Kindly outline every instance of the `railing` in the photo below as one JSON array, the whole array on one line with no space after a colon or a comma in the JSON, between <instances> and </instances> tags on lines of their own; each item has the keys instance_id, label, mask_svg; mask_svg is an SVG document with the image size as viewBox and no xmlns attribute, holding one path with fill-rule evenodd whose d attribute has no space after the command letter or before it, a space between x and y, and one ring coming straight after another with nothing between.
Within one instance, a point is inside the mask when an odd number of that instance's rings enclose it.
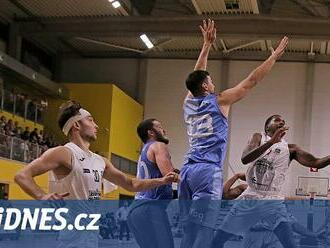
<instances>
[{"instance_id":1,"label":"railing","mask_svg":"<svg viewBox=\"0 0 330 248\"><path fill-rule=\"evenodd\" d=\"M19 116L37 123L43 124L43 116L45 111L45 107L41 104L31 100L24 95L20 94L16 94L12 92L6 90L0 89L0 109L1 109Z\"/></svg>"},{"instance_id":2,"label":"railing","mask_svg":"<svg viewBox=\"0 0 330 248\"><path fill-rule=\"evenodd\" d=\"M48 149L48 147L46 146L41 145L29 142L16 137L9 136L4 134L0 134L0 157L6 158L23 162L28 163L39 157L40 155Z\"/></svg>"}]
</instances>

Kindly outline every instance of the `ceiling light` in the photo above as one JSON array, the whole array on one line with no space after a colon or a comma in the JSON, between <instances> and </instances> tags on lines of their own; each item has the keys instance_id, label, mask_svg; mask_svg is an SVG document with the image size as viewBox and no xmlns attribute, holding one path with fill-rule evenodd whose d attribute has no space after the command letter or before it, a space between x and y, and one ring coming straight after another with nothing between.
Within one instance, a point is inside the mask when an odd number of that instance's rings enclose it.
<instances>
[{"instance_id":1,"label":"ceiling light","mask_svg":"<svg viewBox=\"0 0 330 248\"><path fill-rule=\"evenodd\" d=\"M119 1L114 1L113 3L112 1L112 6L115 8L119 8L121 5Z\"/></svg>"},{"instance_id":2,"label":"ceiling light","mask_svg":"<svg viewBox=\"0 0 330 248\"><path fill-rule=\"evenodd\" d=\"M145 35L147 34L142 34L140 37L141 39L149 49L153 48L154 46L147 36Z\"/></svg>"}]
</instances>

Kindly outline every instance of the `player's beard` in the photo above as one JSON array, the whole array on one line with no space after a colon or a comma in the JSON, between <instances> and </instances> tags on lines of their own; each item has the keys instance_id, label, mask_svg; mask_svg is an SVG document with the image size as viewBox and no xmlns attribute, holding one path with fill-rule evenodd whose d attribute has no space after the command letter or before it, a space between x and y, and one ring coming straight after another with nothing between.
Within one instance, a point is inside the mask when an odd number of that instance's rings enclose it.
<instances>
[{"instance_id":1,"label":"player's beard","mask_svg":"<svg viewBox=\"0 0 330 248\"><path fill-rule=\"evenodd\" d=\"M156 135L156 139L158 142L162 142L166 144L169 144L169 139L165 136L164 136L159 132L157 130L153 129L153 131L154 131Z\"/></svg>"}]
</instances>

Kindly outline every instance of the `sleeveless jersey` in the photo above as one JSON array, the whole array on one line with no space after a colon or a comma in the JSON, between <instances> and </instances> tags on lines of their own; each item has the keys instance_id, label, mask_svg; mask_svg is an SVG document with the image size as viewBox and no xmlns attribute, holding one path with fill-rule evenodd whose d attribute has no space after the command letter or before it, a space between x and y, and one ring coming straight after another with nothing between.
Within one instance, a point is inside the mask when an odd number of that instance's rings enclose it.
<instances>
[{"instance_id":1,"label":"sleeveless jersey","mask_svg":"<svg viewBox=\"0 0 330 248\"><path fill-rule=\"evenodd\" d=\"M144 145L138 162L137 178L140 179L148 179L159 178L163 177L163 176L156 163L153 162L148 159L147 154L148 151L150 147L154 142L153 140L153 142L149 142ZM173 195L172 194L172 186L170 185L162 185L164 186L156 187L156 188L136 193L135 199L144 199L146 200L159 199L163 200L168 199L172 199Z\"/></svg>"},{"instance_id":2,"label":"sleeveless jersey","mask_svg":"<svg viewBox=\"0 0 330 248\"><path fill-rule=\"evenodd\" d=\"M85 200L100 199L101 191L102 179L105 167L105 162L102 157L90 151L90 152L83 151L80 147L75 144L71 142L64 145L72 152L72 169L70 173L62 179L58 179L56 175L51 171L49 177L49 186L50 192L63 193L68 192L71 194L65 199L76 200Z\"/></svg>"},{"instance_id":3,"label":"sleeveless jersey","mask_svg":"<svg viewBox=\"0 0 330 248\"><path fill-rule=\"evenodd\" d=\"M184 102L184 118L187 129L187 133L189 138L189 150L186 155L184 164L191 163L215 163L222 167L224 161L226 152L228 129L228 123L227 119L220 110L217 100L217 96L214 94L208 94L207 96L197 97L187 96Z\"/></svg>"},{"instance_id":4,"label":"sleeveless jersey","mask_svg":"<svg viewBox=\"0 0 330 248\"><path fill-rule=\"evenodd\" d=\"M283 138L280 142L273 145L263 154L259 158L253 162L249 164L248 169L246 173L246 178L248 187L238 199L250 198L255 199L284 199L284 197L281 193L282 188L285 182L287 173L289 167L290 159L290 154L288 144ZM263 133L261 141L261 146L265 143L270 140L270 137Z\"/></svg>"}]
</instances>

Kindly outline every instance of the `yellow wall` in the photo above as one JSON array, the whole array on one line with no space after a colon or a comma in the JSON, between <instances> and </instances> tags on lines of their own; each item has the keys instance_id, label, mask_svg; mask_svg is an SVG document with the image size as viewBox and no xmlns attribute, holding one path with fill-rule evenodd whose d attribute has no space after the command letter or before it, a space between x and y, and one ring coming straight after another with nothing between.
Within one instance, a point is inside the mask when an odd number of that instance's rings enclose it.
<instances>
[{"instance_id":1,"label":"yellow wall","mask_svg":"<svg viewBox=\"0 0 330 248\"><path fill-rule=\"evenodd\" d=\"M25 119L24 118L13 114L5 111L0 111L0 116L5 116L7 120L11 119L14 121L12 122L18 121L19 125L20 126L24 129L26 128L24 127L29 127L31 132L34 128L38 128L38 130L42 130L44 129L43 125L39 124L29 120Z\"/></svg>"},{"instance_id":2,"label":"yellow wall","mask_svg":"<svg viewBox=\"0 0 330 248\"><path fill-rule=\"evenodd\" d=\"M12 200L22 200L31 199L31 197L29 196L21 190L19 186L14 182L14 177L17 171L21 169L24 165L23 163L18 162L10 160L2 159L0 159L0 182L9 184L9 199ZM38 185L46 192L48 192L48 174L47 174L36 177L35 179Z\"/></svg>"},{"instance_id":3,"label":"yellow wall","mask_svg":"<svg viewBox=\"0 0 330 248\"><path fill-rule=\"evenodd\" d=\"M139 156L141 144L136 132L137 125L142 121L143 115L143 107L138 103L128 96L122 91L117 87L113 85L112 105L111 116L110 143L110 152L133 161L137 161Z\"/></svg>"},{"instance_id":4,"label":"yellow wall","mask_svg":"<svg viewBox=\"0 0 330 248\"><path fill-rule=\"evenodd\" d=\"M128 96L121 90L117 87L113 85L112 96L111 124L110 129L110 152L125 158L133 161L137 161L139 156L140 149L141 143L136 133L137 126L141 121L143 117L143 106L138 103ZM120 187L118 189L104 196L105 199L119 199L119 194L134 196L134 193L127 191Z\"/></svg>"},{"instance_id":5,"label":"yellow wall","mask_svg":"<svg viewBox=\"0 0 330 248\"><path fill-rule=\"evenodd\" d=\"M72 100L76 100L81 103L83 107L87 109L93 116L98 126L99 126L97 142L93 143L91 146L91 150L100 152L104 156L108 157L110 144L109 138L110 122L112 98L112 84L86 84L88 83L78 84L68 83L64 85L69 89L70 93L70 97Z\"/></svg>"}]
</instances>

